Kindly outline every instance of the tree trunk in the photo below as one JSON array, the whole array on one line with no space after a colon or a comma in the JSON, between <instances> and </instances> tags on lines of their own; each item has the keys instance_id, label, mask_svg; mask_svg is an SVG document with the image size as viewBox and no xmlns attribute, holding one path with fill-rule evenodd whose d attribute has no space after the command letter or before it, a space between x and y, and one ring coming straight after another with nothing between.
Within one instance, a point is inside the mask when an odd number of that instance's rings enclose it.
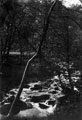
<instances>
[{"instance_id":1,"label":"tree trunk","mask_svg":"<svg viewBox=\"0 0 82 120\"><path fill-rule=\"evenodd\" d=\"M69 30L68 17L64 19L64 24L66 32L65 37L66 38L65 41L66 55L67 68L68 76L69 81L72 92L73 90L73 85L71 77L71 72L69 67L70 63L70 44L69 39L70 41L69 34Z\"/></svg>"},{"instance_id":2,"label":"tree trunk","mask_svg":"<svg viewBox=\"0 0 82 120\"><path fill-rule=\"evenodd\" d=\"M21 82L19 88L18 92L12 104L8 114L7 116L8 118L12 116L12 111L16 104L19 99L21 93L23 89L23 84L24 86L26 72L28 72L30 65L35 59L36 58L38 57L40 52L41 52L41 49L43 42L45 39L48 28L49 20L49 18L53 9L56 4L56 0L54 0L54 1L49 10L47 18L45 20L45 24L44 25L42 38L39 45L37 52L27 61L23 74Z\"/></svg>"}]
</instances>

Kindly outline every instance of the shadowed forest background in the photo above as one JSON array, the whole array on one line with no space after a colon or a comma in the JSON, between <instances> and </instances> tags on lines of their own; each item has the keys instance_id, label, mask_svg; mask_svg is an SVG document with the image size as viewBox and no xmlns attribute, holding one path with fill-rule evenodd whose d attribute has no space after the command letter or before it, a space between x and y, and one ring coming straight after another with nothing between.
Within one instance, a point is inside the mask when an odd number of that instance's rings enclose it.
<instances>
[{"instance_id":1,"label":"shadowed forest background","mask_svg":"<svg viewBox=\"0 0 82 120\"><path fill-rule=\"evenodd\" d=\"M70 8L65 7L63 3L58 0L55 5L48 19L47 23L45 23L49 13L49 10L52 4L52 0L40 0L42 1L36 0L30 0L27 4L21 3L16 2L12 0L1 0L0 3L0 103L2 102L5 97L4 96L11 90L18 87L22 78L23 72L27 62L37 51L39 47L40 49L38 55L38 56L30 65L29 70L26 71L25 78L25 84L32 82L45 81L47 81L47 79L50 79L56 75L58 76L59 80L58 82L63 90L62 92L67 96L61 99L60 98L59 104L58 113L56 113L62 117L62 119L58 118L55 119L60 120L67 120L63 114L65 111L66 115L66 116L70 114L69 111L73 111L72 112L74 116L70 117L70 120L74 120L72 119L78 120L76 119L81 120L81 110L82 112L81 106L82 108L81 99L82 101L81 95L82 89L81 91L82 81L82 27L82 5L71 6ZM46 26L44 30L44 28L45 24ZM42 45L41 43L40 45L41 41L42 39ZM70 107L67 107L67 103L68 105Z\"/></svg>"}]
</instances>

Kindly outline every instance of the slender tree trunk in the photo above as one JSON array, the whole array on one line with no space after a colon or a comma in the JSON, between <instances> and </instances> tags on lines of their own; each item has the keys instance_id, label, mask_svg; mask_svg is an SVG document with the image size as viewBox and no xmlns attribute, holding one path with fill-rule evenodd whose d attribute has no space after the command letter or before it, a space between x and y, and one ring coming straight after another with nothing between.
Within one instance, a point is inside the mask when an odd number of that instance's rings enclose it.
<instances>
[{"instance_id":1,"label":"slender tree trunk","mask_svg":"<svg viewBox=\"0 0 82 120\"><path fill-rule=\"evenodd\" d=\"M65 23L66 37L66 43L65 41L66 45L65 43L66 49L66 59L67 65L68 77L70 84L72 92L73 90L73 85L71 77L71 73L69 65L70 65L70 44L69 40L70 42L69 34L69 30L68 17L65 19Z\"/></svg>"},{"instance_id":2,"label":"slender tree trunk","mask_svg":"<svg viewBox=\"0 0 82 120\"><path fill-rule=\"evenodd\" d=\"M41 49L42 45L46 38L46 34L49 26L49 19L52 12L54 8L54 5L57 5L54 3L57 3L57 1L55 0L54 1L50 8L46 18L44 22L44 26L43 33L41 41L39 45L39 51L38 49L39 55L41 53Z\"/></svg>"},{"instance_id":3,"label":"slender tree trunk","mask_svg":"<svg viewBox=\"0 0 82 120\"><path fill-rule=\"evenodd\" d=\"M0 63L4 62L3 61L3 42L1 38L0 43Z\"/></svg>"},{"instance_id":4,"label":"slender tree trunk","mask_svg":"<svg viewBox=\"0 0 82 120\"><path fill-rule=\"evenodd\" d=\"M24 86L26 72L28 72L30 65L35 59L36 58L38 57L40 52L41 52L41 49L43 42L45 39L48 28L49 20L49 18L53 9L56 4L56 0L54 0L54 1L49 10L47 18L45 21L45 24L44 25L42 38L39 45L37 52L27 61L23 74L21 82L19 88L18 92L12 104L8 114L7 117L10 118L12 117L13 113L12 114L13 109L15 106L20 97L20 95L23 89L23 84Z\"/></svg>"}]
</instances>

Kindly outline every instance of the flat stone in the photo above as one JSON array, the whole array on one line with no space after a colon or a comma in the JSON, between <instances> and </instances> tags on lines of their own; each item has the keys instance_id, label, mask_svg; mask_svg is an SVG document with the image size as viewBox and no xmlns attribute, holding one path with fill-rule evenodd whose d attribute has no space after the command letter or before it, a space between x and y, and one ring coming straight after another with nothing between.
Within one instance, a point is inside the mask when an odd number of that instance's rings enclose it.
<instances>
[{"instance_id":1,"label":"flat stone","mask_svg":"<svg viewBox=\"0 0 82 120\"><path fill-rule=\"evenodd\" d=\"M33 85L35 86L30 89L33 90L41 90L42 88L42 86L40 85Z\"/></svg>"},{"instance_id":2,"label":"flat stone","mask_svg":"<svg viewBox=\"0 0 82 120\"><path fill-rule=\"evenodd\" d=\"M48 103L48 105L50 105L54 106L56 102L55 100L49 100Z\"/></svg>"},{"instance_id":3,"label":"flat stone","mask_svg":"<svg viewBox=\"0 0 82 120\"><path fill-rule=\"evenodd\" d=\"M40 103L39 102L39 107L43 109L46 109L50 107L44 104Z\"/></svg>"},{"instance_id":4,"label":"flat stone","mask_svg":"<svg viewBox=\"0 0 82 120\"><path fill-rule=\"evenodd\" d=\"M38 96L32 96L31 98L31 102L36 102L34 103L38 102L42 102L43 100L43 102L49 99L50 97L50 95L46 94Z\"/></svg>"}]
</instances>

